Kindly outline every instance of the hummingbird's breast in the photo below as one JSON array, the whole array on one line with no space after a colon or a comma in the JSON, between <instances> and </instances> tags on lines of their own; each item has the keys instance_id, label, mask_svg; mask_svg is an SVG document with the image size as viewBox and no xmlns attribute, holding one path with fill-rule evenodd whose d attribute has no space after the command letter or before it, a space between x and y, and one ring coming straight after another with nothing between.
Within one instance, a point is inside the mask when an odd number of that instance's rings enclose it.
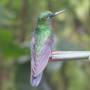
<instances>
[{"instance_id":1,"label":"hummingbird's breast","mask_svg":"<svg viewBox=\"0 0 90 90\"><path fill-rule=\"evenodd\" d=\"M50 26L46 26L42 25L41 26L39 25L36 30L36 35L35 33L36 37L35 36L36 40L36 48L37 52L39 52L41 48L42 48L45 43L49 38L50 37L52 36L52 31Z\"/></svg>"}]
</instances>

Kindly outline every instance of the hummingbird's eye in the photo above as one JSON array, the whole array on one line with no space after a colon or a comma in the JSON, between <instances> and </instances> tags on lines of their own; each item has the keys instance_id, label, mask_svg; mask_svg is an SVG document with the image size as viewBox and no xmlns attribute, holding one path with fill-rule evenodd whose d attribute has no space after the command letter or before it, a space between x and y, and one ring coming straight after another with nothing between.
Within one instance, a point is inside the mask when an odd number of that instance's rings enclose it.
<instances>
[{"instance_id":1,"label":"hummingbird's eye","mask_svg":"<svg viewBox=\"0 0 90 90\"><path fill-rule=\"evenodd\" d=\"M55 15L53 13L48 16L51 18L55 16Z\"/></svg>"},{"instance_id":2,"label":"hummingbird's eye","mask_svg":"<svg viewBox=\"0 0 90 90\"><path fill-rule=\"evenodd\" d=\"M50 18L51 18L55 15L53 13L49 13L47 17Z\"/></svg>"},{"instance_id":3,"label":"hummingbird's eye","mask_svg":"<svg viewBox=\"0 0 90 90\"><path fill-rule=\"evenodd\" d=\"M48 17L51 17L52 14L48 14Z\"/></svg>"}]
</instances>

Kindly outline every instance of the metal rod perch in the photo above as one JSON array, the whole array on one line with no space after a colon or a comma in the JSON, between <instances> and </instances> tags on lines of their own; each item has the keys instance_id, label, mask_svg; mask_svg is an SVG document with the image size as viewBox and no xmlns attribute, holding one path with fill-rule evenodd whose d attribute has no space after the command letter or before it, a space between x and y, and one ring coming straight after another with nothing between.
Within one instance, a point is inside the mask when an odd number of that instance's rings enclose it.
<instances>
[{"instance_id":1,"label":"metal rod perch","mask_svg":"<svg viewBox=\"0 0 90 90\"><path fill-rule=\"evenodd\" d=\"M63 61L72 60L85 59L89 59L90 61L90 51L53 51L51 56L49 60L49 61L53 61L51 62L56 61Z\"/></svg>"},{"instance_id":2,"label":"metal rod perch","mask_svg":"<svg viewBox=\"0 0 90 90\"><path fill-rule=\"evenodd\" d=\"M88 59L90 60L90 51L53 51L51 57L49 59L50 62L63 61L75 60L79 60ZM23 56L19 58L19 63L26 63L24 62L30 61L30 56Z\"/></svg>"}]
</instances>

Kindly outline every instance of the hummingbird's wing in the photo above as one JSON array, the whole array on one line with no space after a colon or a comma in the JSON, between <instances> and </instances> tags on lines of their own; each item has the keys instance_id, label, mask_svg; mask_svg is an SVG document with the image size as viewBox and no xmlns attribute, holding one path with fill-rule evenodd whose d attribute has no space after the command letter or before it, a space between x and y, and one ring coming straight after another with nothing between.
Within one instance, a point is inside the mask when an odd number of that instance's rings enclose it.
<instances>
[{"instance_id":1,"label":"hummingbird's wing","mask_svg":"<svg viewBox=\"0 0 90 90\"><path fill-rule=\"evenodd\" d=\"M37 54L36 52L36 57L34 61L35 61L32 68L33 72L33 75L36 76L37 76L41 73L42 73L46 66L48 62L49 58L51 55L51 50L53 42L52 37L48 37L48 38L44 43L38 55Z\"/></svg>"},{"instance_id":2,"label":"hummingbird's wing","mask_svg":"<svg viewBox=\"0 0 90 90\"><path fill-rule=\"evenodd\" d=\"M35 38L34 36L32 40L31 53L31 60L32 58L31 63L31 82L35 84L36 83L38 85L41 79L41 74L42 76L43 71L45 68L48 62L49 58L51 54L51 47L53 43L53 41L52 37L50 37L44 42L43 47L42 46L40 53L39 51L39 55L38 56L35 50Z\"/></svg>"},{"instance_id":3,"label":"hummingbird's wing","mask_svg":"<svg viewBox=\"0 0 90 90\"><path fill-rule=\"evenodd\" d=\"M40 82L42 77L42 73L39 75L35 77L32 75L32 72L31 75L31 82L32 86L38 86Z\"/></svg>"},{"instance_id":4,"label":"hummingbird's wing","mask_svg":"<svg viewBox=\"0 0 90 90\"><path fill-rule=\"evenodd\" d=\"M32 86L38 86L39 82L40 83L42 76L42 74L43 72L36 76L33 75L33 69L32 69L35 63L35 56L36 58L35 49L35 39L34 35L33 35L31 43L31 82Z\"/></svg>"}]
</instances>

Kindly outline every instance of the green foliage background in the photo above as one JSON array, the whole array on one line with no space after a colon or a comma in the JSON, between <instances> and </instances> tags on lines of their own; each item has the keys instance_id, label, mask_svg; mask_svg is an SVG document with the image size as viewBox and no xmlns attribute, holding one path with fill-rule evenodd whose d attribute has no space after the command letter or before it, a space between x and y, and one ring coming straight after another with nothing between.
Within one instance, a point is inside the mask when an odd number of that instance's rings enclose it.
<instances>
[{"instance_id":1,"label":"green foliage background","mask_svg":"<svg viewBox=\"0 0 90 90\"><path fill-rule=\"evenodd\" d=\"M53 63L49 63L44 73L43 77L42 82L38 88L33 88L30 84L30 63L27 61L22 61L29 58L30 56L30 49L29 51L31 37L32 33L35 28L36 24L37 16L42 12L49 10L53 12L60 11L58 10L66 9L66 11L60 15L59 15L52 20L52 24L53 30L56 36L57 41L56 50L64 50L68 51L70 50L74 51L79 50L89 51L90 49L90 0L0 0L0 90L51 90L90 90L90 64L88 60L82 61L73 61Z\"/></svg>"}]
</instances>

